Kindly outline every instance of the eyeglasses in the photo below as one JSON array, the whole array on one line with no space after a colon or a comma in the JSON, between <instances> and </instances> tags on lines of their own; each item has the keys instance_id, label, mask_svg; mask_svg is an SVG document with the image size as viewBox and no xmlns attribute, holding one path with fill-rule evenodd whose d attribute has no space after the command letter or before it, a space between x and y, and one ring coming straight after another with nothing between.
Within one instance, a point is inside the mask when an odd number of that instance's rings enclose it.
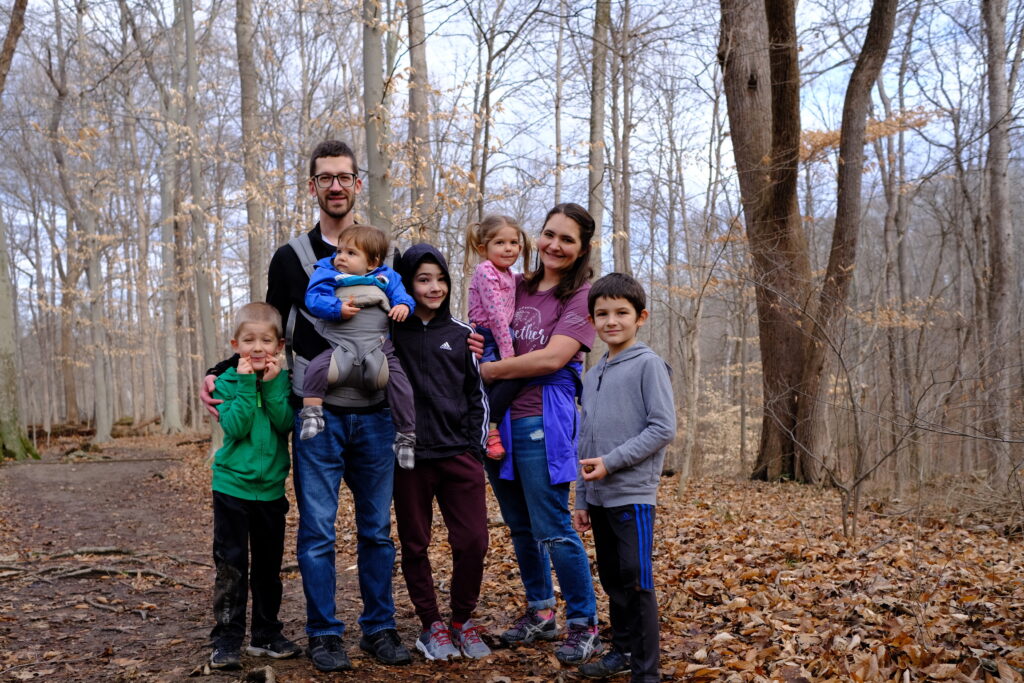
<instances>
[{"instance_id":1,"label":"eyeglasses","mask_svg":"<svg viewBox=\"0 0 1024 683\"><path fill-rule=\"evenodd\" d=\"M357 176L351 173L330 174L324 173L313 176L313 178L320 189L329 189L333 184L336 178L341 187L352 187L355 183Z\"/></svg>"}]
</instances>

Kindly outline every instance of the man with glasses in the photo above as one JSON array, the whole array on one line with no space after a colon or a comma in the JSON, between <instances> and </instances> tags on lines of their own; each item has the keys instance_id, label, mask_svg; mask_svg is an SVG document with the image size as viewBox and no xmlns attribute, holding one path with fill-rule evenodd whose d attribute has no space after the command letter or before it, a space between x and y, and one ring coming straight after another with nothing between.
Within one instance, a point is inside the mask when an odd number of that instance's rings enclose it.
<instances>
[{"instance_id":1,"label":"man with glasses","mask_svg":"<svg viewBox=\"0 0 1024 683\"><path fill-rule=\"evenodd\" d=\"M300 514L297 547L297 554L307 606L308 653L318 671L350 670L351 664L341 642L344 625L336 616L335 524L342 477L353 495L357 533L357 568L363 611L358 620L363 633L359 646L386 665L410 664L411 658L395 628L391 574L396 552L390 536L390 514L395 457L392 449L394 429L383 393L346 389L325 404L325 431L316 440L293 439L295 491ZM269 267L267 301L293 322L291 341L296 360L292 386L302 388L301 368L329 345L314 329L311 320L301 313L313 262L335 253L339 233L354 223L353 207L362 187L354 152L344 142L329 140L320 143L311 154L309 190L319 203L319 221L310 232L277 249ZM312 253L301 257L294 244L306 238Z\"/></svg>"},{"instance_id":2,"label":"man with glasses","mask_svg":"<svg viewBox=\"0 0 1024 683\"><path fill-rule=\"evenodd\" d=\"M341 387L325 398L325 430L313 440L293 438L294 482L299 513L297 556L306 600L308 655L317 669L324 672L348 670L353 667L341 643L345 625L336 616L335 524L342 478L352 493L357 531L357 569L363 609L358 621L362 631L360 647L386 665L410 664L410 653L402 644L395 625L392 581L395 548L390 536L390 517L395 459L393 448L395 433L384 393ZM289 358L294 354L292 403L298 412L303 372L309 361L330 346L314 328L313 319L304 308L305 294L316 260L335 254L339 234L354 223L352 211L362 185L353 151L343 142L329 139L317 145L310 157L309 192L319 203L319 220L313 229L277 249L269 266L267 300L285 319ZM213 380L208 375L201 396L211 413L217 415L212 396ZM216 376L234 362L231 358L210 371Z\"/></svg>"}]
</instances>

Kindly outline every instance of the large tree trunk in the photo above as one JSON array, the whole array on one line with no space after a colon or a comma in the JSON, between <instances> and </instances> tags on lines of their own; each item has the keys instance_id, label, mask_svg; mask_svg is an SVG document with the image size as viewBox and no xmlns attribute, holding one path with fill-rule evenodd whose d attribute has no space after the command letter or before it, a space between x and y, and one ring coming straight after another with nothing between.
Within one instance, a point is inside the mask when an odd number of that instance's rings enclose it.
<instances>
[{"instance_id":1,"label":"large tree trunk","mask_svg":"<svg viewBox=\"0 0 1024 683\"><path fill-rule=\"evenodd\" d=\"M6 226L0 211L0 405L5 406L0 412L0 462L4 459L23 459L37 456L21 424L20 396L17 369L15 358L18 343L15 320L15 291L11 280L6 237Z\"/></svg>"},{"instance_id":2,"label":"large tree trunk","mask_svg":"<svg viewBox=\"0 0 1024 683\"><path fill-rule=\"evenodd\" d=\"M632 41L631 32L631 9L630 0L623 0L621 12L621 26L615 33L613 41L615 52L613 75L613 91L618 91L622 99L613 96L613 164L614 170L613 181L612 244L613 266L615 271L632 275L631 254L631 181L630 156L632 128L632 107L634 68L631 58Z\"/></svg>"},{"instance_id":3,"label":"large tree trunk","mask_svg":"<svg viewBox=\"0 0 1024 683\"><path fill-rule=\"evenodd\" d=\"M387 150L383 71L384 60L382 40L380 0L362 0L363 20L363 43L362 47L364 92L364 122L367 162L368 192L369 196L368 209L368 221L391 235L392 229L392 213Z\"/></svg>"},{"instance_id":4,"label":"large tree trunk","mask_svg":"<svg viewBox=\"0 0 1024 683\"><path fill-rule=\"evenodd\" d=\"M88 205L82 215L82 228L87 251L86 279L88 288L88 300L90 336L92 351L91 370L93 385L95 443L107 443L112 439L113 409L110 398L110 388L107 378L107 367L109 360L107 353L106 325L104 319L104 285L100 263L102 238L98 231L98 223L91 207L95 205L92 190L89 190L85 200Z\"/></svg>"},{"instance_id":5,"label":"large tree trunk","mask_svg":"<svg viewBox=\"0 0 1024 683\"><path fill-rule=\"evenodd\" d=\"M438 225L435 210L435 190L433 180L430 141L429 97L430 91L423 4L422 0L408 0L408 24L410 57L408 138L411 181L411 207L417 239L438 244Z\"/></svg>"},{"instance_id":6,"label":"large tree trunk","mask_svg":"<svg viewBox=\"0 0 1024 683\"><path fill-rule=\"evenodd\" d=\"M605 146L604 137L607 72L607 51L611 20L610 0L596 0L592 45L593 57L592 62L588 165L588 210L595 222L595 240L592 247L591 263L596 273L600 274L602 270L602 227L604 215L604 158Z\"/></svg>"},{"instance_id":7,"label":"large tree trunk","mask_svg":"<svg viewBox=\"0 0 1024 683\"><path fill-rule=\"evenodd\" d=\"M0 411L0 460L7 458L21 459L36 455L22 428L15 355L17 344L14 314L15 304L15 292L11 279L6 240L6 228L0 214L0 404L6 407ZM24 18L27 0L15 0L3 45L0 49L0 98L3 92L18 40L24 27Z\"/></svg>"},{"instance_id":8,"label":"large tree trunk","mask_svg":"<svg viewBox=\"0 0 1024 683\"><path fill-rule=\"evenodd\" d=\"M252 14L252 0L236 0L236 17L235 32L240 85L240 106L247 220L249 287L249 301L263 300L266 290L268 239L262 185L262 169L258 137L260 133L259 119L258 80L253 45L255 30Z\"/></svg>"},{"instance_id":9,"label":"large tree trunk","mask_svg":"<svg viewBox=\"0 0 1024 683\"><path fill-rule=\"evenodd\" d=\"M796 191L798 149L800 129L799 86L794 3L790 0L722 0L722 26L719 58L722 65L730 125L751 254L755 284L763 374L763 415L759 451L752 476L757 479L776 479L795 476L796 389L802 376L804 308L809 294L810 270L806 244L798 212Z\"/></svg>"},{"instance_id":10,"label":"large tree trunk","mask_svg":"<svg viewBox=\"0 0 1024 683\"><path fill-rule=\"evenodd\" d=\"M1008 172L1009 160L1009 136L1013 115L1010 105L1006 73L1006 40L1007 0L982 0L981 4L986 38L989 107L987 175L988 179L988 246L986 354L982 373L986 384L986 404L983 409L986 434L993 440L989 441L993 483L1006 485L1012 469L1009 442L1012 371L1010 366L1012 357L1013 301L1017 286L1014 280L1014 244L1010 217Z\"/></svg>"},{"instance_id":11,"label":"large tree trunk","mask_svg":"<svg viewBox=\"0 0 1024 683\"><path fill-rule=\"evenodd\" d=\"M820 479L825 458L822 452L823 414L823 377L827 359L839 351L839 344L835 341L845 309L854 270L860 226L866 121L871 102L871 91L885 61L894 31L897 0L874 0L865 40L847 87L841 125L836 210L830 255L822 288L811 324L811 336L804 361L802 388L798 405L796 437L800 448L795 479L814 483ZM859 479L860 457L855 462L853 481Z\"/></svg>"}]
</instances>

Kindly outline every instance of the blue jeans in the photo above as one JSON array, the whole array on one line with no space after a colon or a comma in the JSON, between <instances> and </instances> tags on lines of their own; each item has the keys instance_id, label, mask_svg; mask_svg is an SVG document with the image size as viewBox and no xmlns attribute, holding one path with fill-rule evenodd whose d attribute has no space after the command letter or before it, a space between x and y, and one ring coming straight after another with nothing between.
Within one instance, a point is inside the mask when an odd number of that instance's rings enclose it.
<instances>
[{"instance_id":1,"label":"blue jeans","mask_svg":"<svg viewBox=\"0 0 1024 683\"><path fill-rule=\"evenodd\" d=\"M395 436L390 413L387 409L375 413L339 415L324 409L325 430L310 440L293 439L294 463L294 483L299 514L297 557L305 594L307 617L306 631L308 636L343 635L344 625L336 616L335 522L338 510L340 482L343 478L353 495L357 536L357 569L363 608L359 623L364 635L395 627L392 582L395 548L390 536L390 516L395 458L392 446ZM300 421L296 418L296 436L300 431Z\"/></svg>"},{"instance_id":2,"label":"blue jeans","mask_svg":"<svg viewBox=\"0 0 1024 683\"><path fill-rule=\"evenodd\" d=\"M505 522L509 528L529 606L535 609L553 608L555 603L551 574L553 564L566 604L566 613L568 624L596 625L596 603L588 557L579 536L573 528L569 506L569 483L551 485L548 471L542 417L530 417L512 420L512 447L516 480L499 479L500 461L485 459L485 466Z\"/></svg>"}]
</instances>

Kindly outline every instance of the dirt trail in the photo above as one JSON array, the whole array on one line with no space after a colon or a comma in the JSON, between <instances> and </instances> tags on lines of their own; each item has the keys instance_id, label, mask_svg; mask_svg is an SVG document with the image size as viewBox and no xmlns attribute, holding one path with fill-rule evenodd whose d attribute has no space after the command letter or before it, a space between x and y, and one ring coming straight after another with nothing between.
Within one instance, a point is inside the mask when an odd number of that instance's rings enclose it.
<instances>
[{"instance_id":1,"label":"dirt trail","mask_svg":"<svg viewBox=\"0 0 1024 683\"><path fill-rule=\"evenodd\" d=\"M56 448L38 461L0 466L0 681L37 680L96 681L181 681L199 673L209 653L207 637L211 623L210 590L214 574L210 560L210 528L209 481L203 445L150 439L122 439L99 453L63 455L69 447ZM497 674L469 662L441 676L417 658L413 666L398 670L382 667L359 651L351 631L345 641L357 671L347 675L318 674L306 658L272 663L278 681L359 679L364 682L426 679L484 681ZM286 634L304 645L304 600L293 554L296 517L294 505L288 516L282 617ZM354 626L359 608L354 568L353 530L347 527L351 502L345 494L339 516L339 617ZM394 585L400 631L409 646L418 631L399 575ZM521 649L512 661L509 650L498 654L491 664L505 663L529 676L521 664L547 655ZM204 680L238 680L239 673L206 673ZM268 661L243 656L244 668L263 667Z\"/></svg>"}]
</instances>

